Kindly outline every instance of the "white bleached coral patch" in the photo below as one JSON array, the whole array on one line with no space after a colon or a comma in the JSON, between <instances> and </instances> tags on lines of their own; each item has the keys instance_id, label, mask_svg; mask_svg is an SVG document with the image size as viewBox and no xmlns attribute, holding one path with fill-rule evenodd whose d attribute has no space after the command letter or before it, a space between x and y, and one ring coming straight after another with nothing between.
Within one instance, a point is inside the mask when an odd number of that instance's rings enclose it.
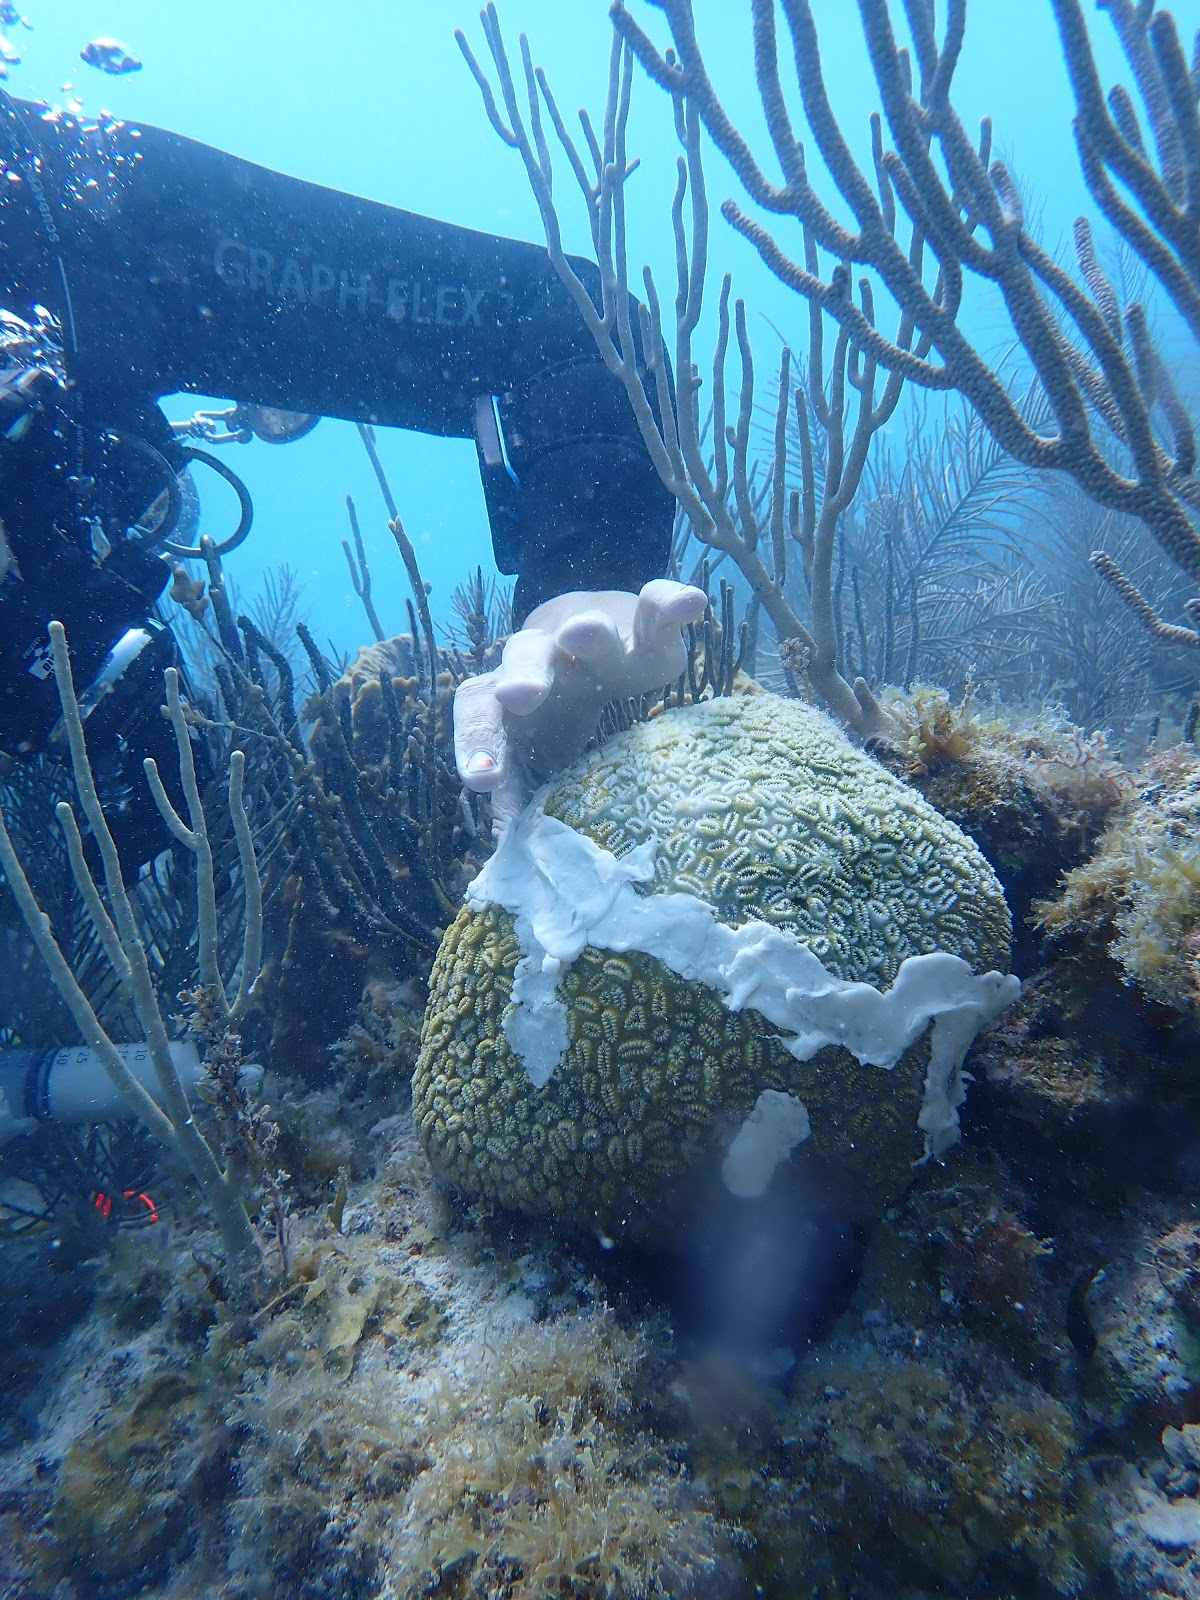
<instances>
[{"instance_id":1,"label":"white bleached coral patch","mask_svg":"<svg viewBox=\"0 0 1200 1600\"><path fill-rule=\"evenodd\" d=\"M475 912L495 904L513 916L521 954L504 1023L505 1035L536 1087L548 1082L568 1046L567 1010L556 994L559 977L587 946L619 953L639 952L652 957L681 978L708 986L735 1012L752 1007L781 1030L781 1042L797 1060L810 1060L823 1046L843 1046L865 1065L891 1068L927 1027L931 1027L931 1055L919 1124L928 1156L940 1154L958 1138L958 1109L966 1093L961 1066L972 1040L1019 995L1019 980L997 971L976 975L964 960L941 951L906 958L887 991L832 975L810 948L788 930L751 920L733 928L720 922L709 904L687 893L645 894L638 889L654 879L655 839L648 839L620 858L543 810L544 790L517 820L504 843L468 888L467 902Z\"/></svg>"}]
</instances>

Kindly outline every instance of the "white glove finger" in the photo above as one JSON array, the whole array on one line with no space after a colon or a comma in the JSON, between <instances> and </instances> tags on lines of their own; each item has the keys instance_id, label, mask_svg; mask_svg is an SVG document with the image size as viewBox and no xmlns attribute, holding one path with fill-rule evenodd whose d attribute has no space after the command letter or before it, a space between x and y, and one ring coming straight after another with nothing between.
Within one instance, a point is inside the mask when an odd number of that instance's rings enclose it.
<instances>
[{"instance_id":1,"label":"white glove finger","mask_svg":"<svg viewBox=\"0 0 1200 1600\"><path fill-rule=\"evenodd\" d=\"M503 710L496 696L496 671L463 680L455 692L453 711L455 759L460 779L465 786L476 792L490 792L504 780L509 766L509 757Z\"/></svg>"},{"instance_id":2,"label":"white glove finger","mask_svg":"<svg viewBox=\"0 0 1200 1600\"><path fill-rule=\"evenodd\" d=\"M505 710L516 716L528 716L544 702L551 692L554 680L553 643L552 637L539 629L525 629L511 636L505 645L501 665L497 671L496 698Z\"/></svg>"},{"instance_id":3,"label":"white glove finger","mask_svg":"<svg viewBox=\"0 0 1200 1600\"><path fill-rule=\"evenodd\" d=\"M648 582L640 590L634 616L634 643L649 642L657 635L681 628L703 616L708 600L704 592L695 586L679 584L671 580L659 579Z\"/></svg>"},{"instance_id":4,"label":"white glove finger","mask_svg":"<svg viewBox=\"0 0 1200 1600\"><path fill-rule=\"evenodd\" d=\"M557 631L554 640L561 651L593 667L603 668L606 663L620 661L625 651L615 620L606 612L596 609L578 613L564 621Z\"/></svg>"}]
</instances>

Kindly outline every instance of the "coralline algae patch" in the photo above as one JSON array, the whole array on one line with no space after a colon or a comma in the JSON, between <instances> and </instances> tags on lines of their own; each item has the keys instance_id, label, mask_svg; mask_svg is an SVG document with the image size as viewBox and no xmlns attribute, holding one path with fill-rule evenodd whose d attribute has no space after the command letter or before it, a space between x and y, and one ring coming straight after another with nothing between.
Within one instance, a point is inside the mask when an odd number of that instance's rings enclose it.
<instances>
[{"instance_id":1,"label":"coralline algae patch","mask_svg":"<svg viewBox=\"0 0 1200 1600\"><path fill-rule=\"evenodd\" d=\"M975 1033L1014 997L1017 981L1004 977L1011 927L999 884L975 845L904 785L851 745L825 717L798 703L767 696L697 705L636 727L573 765L532 804L471 890L436 959L413 1095L416 1123L437 1171L462 1190L595 1229L659 1236L695 1204L697 1186L718 1182L745 1199L764 1191L777 1164L803 1148L806 1167L828 1171L862 1211L873 1212L908 1181L913 1163L956 1139L962 1059Z\"/></svg>"}]
</instances>

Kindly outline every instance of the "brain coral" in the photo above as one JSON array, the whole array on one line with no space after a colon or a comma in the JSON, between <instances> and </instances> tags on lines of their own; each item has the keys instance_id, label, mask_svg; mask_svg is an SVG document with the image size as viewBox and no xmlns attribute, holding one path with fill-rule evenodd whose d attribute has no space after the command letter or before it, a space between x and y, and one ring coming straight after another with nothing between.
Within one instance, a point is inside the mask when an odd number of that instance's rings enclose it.
<instances>
[{"instance_id":1,"label":"brain coral","mask_svg":"<svg viewBox=\"0 0 1200 1600\"><path fill-rule=\"evenodd\" d=\"M460 1189L597 1229L656 1235L695 1204L699 1187L719 1181L746 1198L762 1192L777 1164L803 1143L806 1171L831 1173L867 1212L907 1181L912 1163L956 1138L962 1057L976 1030L1014 996L1015 979L1003 979L1012 931L1001 888L977 847L914 792L850 743L827 718L800 703L769 696L708 701L636 726L573 764L533 804L472 888L436 959L414 1086L414 1118L436 1169Z\"/></svg>"}]
</instances>

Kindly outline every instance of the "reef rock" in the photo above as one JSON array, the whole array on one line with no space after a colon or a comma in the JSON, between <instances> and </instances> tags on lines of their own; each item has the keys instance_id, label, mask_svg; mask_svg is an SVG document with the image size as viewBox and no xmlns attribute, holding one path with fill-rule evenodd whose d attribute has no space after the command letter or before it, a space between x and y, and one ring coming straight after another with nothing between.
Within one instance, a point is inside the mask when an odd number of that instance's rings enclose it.
<instances>
[{"instance_id":1,"label":"reef rock","mask_svg":"<svg viewBox=\"0 0 1200 1600\"><path fill-rule=\"evenodd\" d=\"M1110 978L1114 976L1144 1004L1159 1008L1163 1021L1187 1028L1193 1046L1200 1019L1200 792L1200 760L1194 747L1183 745L1153 755L1136 790L1104 832L1093 856L1066 876L1061 895L1037 907L1043 924L1058 946Z\"/></svg>"},{"instance_id":2,"label":"reef rock","mask_svg":"<svg viewBox=\"0 0 1200 1600\"><path fill-rule=\"evenodd\" d=\"M963 1333L934 1334L915 1354L889 1350L887 1340L862 1330L825 1348L808 1368L793 1400L772 1498L759 1538L796 1594L1073 1596L1088 1592L1091 1537L1075 1431L1068 1408L1008 1367L982 1363Z\"/></svg>"},{"instance_id":3,"label":"reef rock","mask_svg":"<svg viewBox=\"0 0 1200 1600\"><path fill-rule=\"evenodd\" d=\"M93 1585L102 1593L139 1592L128 1586L161 1575L170 1561L188 1549L196 1536L196 1506L217 1497L224 1476L225 1430L211 1412L198 1379L191 1374L165 1368L151 1375L117 1415L74 1440L60 1465L49 1529L53 1540L53 1560L90 1592Z\"/></svg>"},{"instance_id":4,"label":"reef rock","mask_svg":"<svg viewBox=\"0 0 1200 1600\"><path fill-rule=\"evenodd\" d=\"M977 846L906 785L854 747L827 718L802 704L766 695L701 703L636 726L575 763L538 794L472 888L436 959L414 1086L414 1117L436 1171L462 1191L600 1231L661 1239L712 1190L752 1202L784 1167L870 1215L907 1184L914 1163L957 1139L965 1054L976 1033L1016 996L1017 980L1005 976L1012 928L1001 888Z\"/></svg>"}]
</instances>

